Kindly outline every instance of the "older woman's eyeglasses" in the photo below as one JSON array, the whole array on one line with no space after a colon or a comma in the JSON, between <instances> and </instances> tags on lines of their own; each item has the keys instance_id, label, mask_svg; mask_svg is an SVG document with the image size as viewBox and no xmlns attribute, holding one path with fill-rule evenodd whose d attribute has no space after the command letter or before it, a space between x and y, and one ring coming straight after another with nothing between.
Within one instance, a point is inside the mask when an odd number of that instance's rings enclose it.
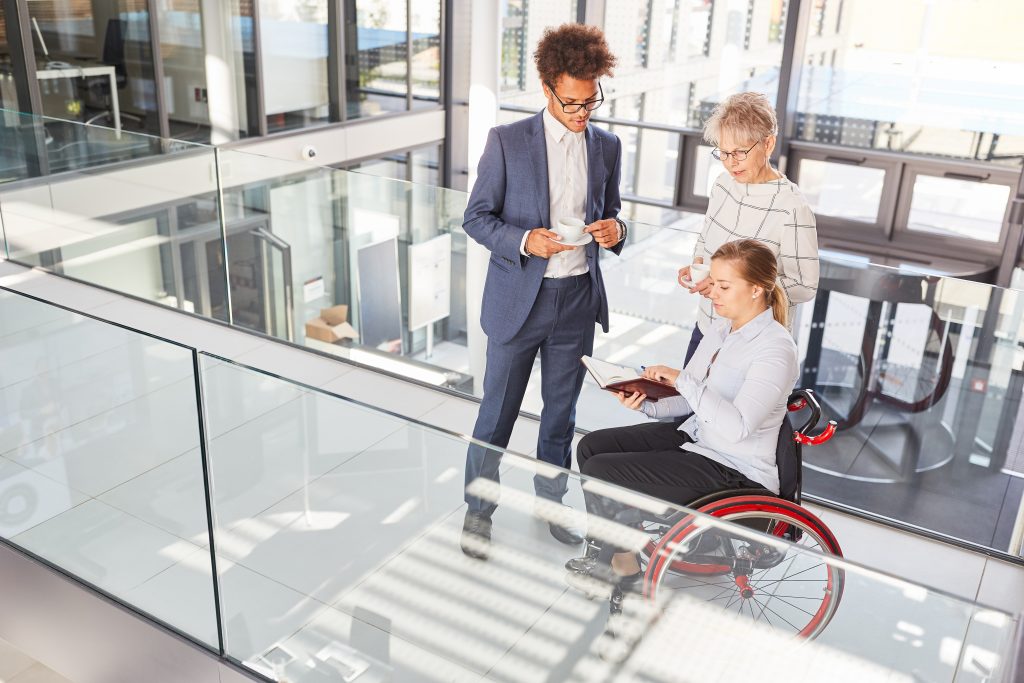
<instances>
[{"instance_id":1,"label":"older woman's eyeglasses","mask_svg":"<svg viewBox=\"0 0 1024 683\"><path fill-rule=\"evenodd\" d=\"M599 82L598 84L600 97L580 103L564 103L558 96L555 91L554 86L548 83L549 90L561 106L563 113L570 114L574 114L578 112L582 109L586 109L586 111L593 111L602 105L604 101L603 90Z\"/></svg>"},{"instance_id":2,"label":"older woman's eyeglasses","mask_svg":"<svg viewBox=\"0 0 1024 683\"><path fill-rule=\"evenodd\" d=\"M737 161L744 161L747 157L749 152L763 140L763 138L756 142L749 148L746 150L736 150L732 152L726 152L716 147L711 152L713 157L718 160L724 161L731 157Z\"/></svg>"}]
</instances>

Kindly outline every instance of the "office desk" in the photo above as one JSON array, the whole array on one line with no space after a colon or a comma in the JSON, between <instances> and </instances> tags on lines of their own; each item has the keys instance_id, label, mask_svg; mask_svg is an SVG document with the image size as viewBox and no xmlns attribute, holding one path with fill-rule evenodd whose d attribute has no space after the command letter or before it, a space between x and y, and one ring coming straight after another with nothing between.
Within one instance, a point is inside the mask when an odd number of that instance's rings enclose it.
<instances>
[{"instance_id":1,"label":"office desk","mask_svg":"<svg viewBox=\"0 0 1024 683\"><path fill-rule=\"evenodd\" d=\"M121 126L117 85L116 78L116 71L114 66L101 64L91 65L76 65L54 66L54 62L36 71L37 80L49 80L83 78L94 76L106 76L110 82L110 91L113 125L117 138L120 139Z\"/></svg>"}]
</instances>

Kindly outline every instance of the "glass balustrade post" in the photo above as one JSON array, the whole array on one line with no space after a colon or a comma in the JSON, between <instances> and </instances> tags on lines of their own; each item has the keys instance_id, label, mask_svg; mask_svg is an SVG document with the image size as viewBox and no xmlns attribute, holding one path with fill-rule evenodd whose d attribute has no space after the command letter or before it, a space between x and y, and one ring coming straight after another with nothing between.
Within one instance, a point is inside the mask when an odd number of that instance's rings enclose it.
<instances>
[{"instance_id":1,"label":"glass balustrade post","mask_svg":"<svg viewBox=\"0 0 1024 683\"><path fill-rule=\"evenodd\" d=\"M219 148L214 148L214 164L216 184L216 195L217 217L220 232L221 248L221 256L223 263L225 302L227 321L230 325L234 325L234 320L232 300L231 277L228 251L227 228L227 221L225 213L225 208L221 152Z\"/></svg>"},{"instance_id":2,"label":"glass balustrade post","mask_svg":"<svg viewBox=\"0 0 1024 683\"><path fill-rule=\"evenodd\" d=\"M197 409L197 423L203 480L203 488L212 577L214 606L219 655L223 657L226 653L226 648L219 574L217 564L216 544L214 530L213 494L206 419L202 374L197 350L192 348L192 358Z\"/></svg>"}]
</instances>

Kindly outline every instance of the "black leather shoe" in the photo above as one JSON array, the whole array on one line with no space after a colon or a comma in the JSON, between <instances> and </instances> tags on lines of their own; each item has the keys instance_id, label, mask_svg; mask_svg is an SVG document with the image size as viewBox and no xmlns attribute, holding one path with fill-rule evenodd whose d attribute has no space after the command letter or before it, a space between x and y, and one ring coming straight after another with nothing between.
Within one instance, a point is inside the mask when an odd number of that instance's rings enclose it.
<instances>
[{"instance_id":1,"label":"black leather shoe","mask_svg":"<svg viewBox=\"0 0 1024 683\"><path fill-rule=\"evenodd\" d=\"M580 572L589 573L597 562L601 547L592 539L587 539L585 555L580 557L570 559L564 565L567 570L578 573Z\"/></svg>"},{"instance_id":2,"label":"black leather shoe","mask_svg":"<svg viewBox=\"0 0 1024 683\"><path fill-rule=\"evenodd\" d=\"M565 577L568 584L593 597L608 597L614 599L618 596L618 608L621 608L623 594L639 594L642 589L642 580L644 575L642 571L626 576L615 574L608 565L595 564L589 571L573 572L568 572ZM614 614L616 605L613 603L611 607Z\"/></svg>"},{"instance_id":3,"label":"black leather shoe","mask_svg":"<svg viewBox=\"0 0 1024 683\"><path fill-rule=\"evenodd\" d=\"M549 531L554 538L560 542L567 545L580 545L584 539L584 535L580 530L553 523L549 523Z\"/></svg>"},{"instance_id":4,"label":"black leather shoe","mask_svg":"<svg viewBox=\"0 0 1024 683\"><path fill-rule=\"evenodd\" d=\"M461 549L464 554L475 559L484 560L488 558L491 539L492 522L489 517L468 511L465 516L460 542Z\"/></svg>"}]
</instances>

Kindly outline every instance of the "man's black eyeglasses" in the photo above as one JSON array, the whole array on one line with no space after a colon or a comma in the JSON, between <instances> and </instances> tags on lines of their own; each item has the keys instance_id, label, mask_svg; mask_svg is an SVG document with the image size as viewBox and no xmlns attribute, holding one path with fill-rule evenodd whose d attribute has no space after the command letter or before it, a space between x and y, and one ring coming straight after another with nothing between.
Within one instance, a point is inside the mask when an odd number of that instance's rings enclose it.
<instances>
[{"instance_id":1,"label":"man's black eyeglasses","mask_svg":"<svg viewBox=\"0 0 1024 683\"><path fill-rule=\"evenodd\" d=\"M548 82L548 87L552 94L561 106L563 112L567 114L574 114L578 112L582 109L586 109L588 112L596 109L602 105L604 101L603 90L599 82L598 84L599 90L599 97L595 99L586 101L581 103L571 103L567 104L562 101L555 92L554 87Z\"/></svg>"},{"instance_id":2,"label":"man's black eyeglasses","mask_svg":"<svg viewBox=\"0 0 1024 683\"><path fill-rule=\"evenodd\" d=\"M725 152L716 147L712 150L711 154L715 159L724 161L731 157L738 161L744 161L751 150L759 144L762 140L759 140L746 150L738 150L731 152Z\"/></svg>"}]
</instances>

